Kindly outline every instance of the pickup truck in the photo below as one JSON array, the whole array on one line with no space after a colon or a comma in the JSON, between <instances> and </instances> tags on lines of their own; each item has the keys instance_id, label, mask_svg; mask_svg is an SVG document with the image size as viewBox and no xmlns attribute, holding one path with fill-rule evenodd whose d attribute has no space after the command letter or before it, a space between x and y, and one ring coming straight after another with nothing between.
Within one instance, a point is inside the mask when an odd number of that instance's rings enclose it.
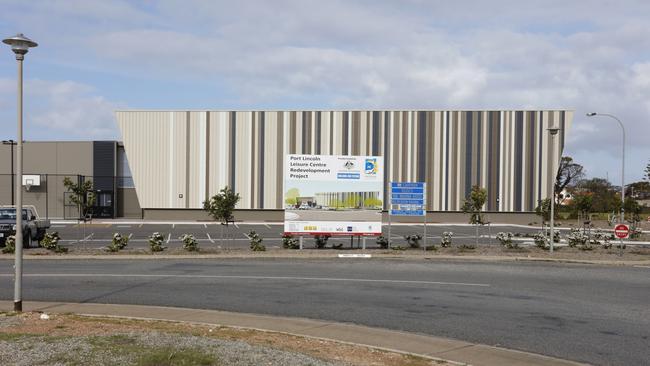
<instances>
[{"instance_id":1,"label":"pickup truck","mask_svg":"<svg viewBox=\"0 0 650 366\"><path fill-rule=\"evenodd\" d=\"M23 247L30 247L33 242L40 242L43 238L47 229L51 226L49 220L40 219L34 206L24 206L22 210L23 242ZM0 245L4 245L7 237L15 235L16 231L16 210L15 206L0 206Z\"/></svg>"}]
</instances>

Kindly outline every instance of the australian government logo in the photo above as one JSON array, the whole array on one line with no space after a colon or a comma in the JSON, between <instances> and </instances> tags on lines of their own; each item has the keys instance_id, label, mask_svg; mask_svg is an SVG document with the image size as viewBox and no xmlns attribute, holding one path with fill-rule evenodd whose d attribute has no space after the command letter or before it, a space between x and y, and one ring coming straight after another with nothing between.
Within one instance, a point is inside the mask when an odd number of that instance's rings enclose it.
<instances>
[{"instance_id":1,"label":"australian government logo","mask_svg":"<svg viewBox=\"0 0 650 366\"><path fill-rule=\"evenodd\" d=\"M376 175L378 170L377 162L377 158L366 158L365 161L365 174L370 175Z\"/></svg>"}]
</instances>

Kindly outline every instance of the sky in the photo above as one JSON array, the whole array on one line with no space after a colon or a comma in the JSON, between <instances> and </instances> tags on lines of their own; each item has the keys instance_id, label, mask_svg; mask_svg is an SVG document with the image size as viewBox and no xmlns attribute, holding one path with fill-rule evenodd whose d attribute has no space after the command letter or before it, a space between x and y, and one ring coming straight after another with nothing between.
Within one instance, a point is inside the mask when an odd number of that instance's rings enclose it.
<instances>
[{"instance_id":1,"label":"sky","mask_svg":"<svg viewBox=\"0 0 650 366\"><path fill-rule=\"evenodd\" d=\"M650 2L645 0L439 1L326 0L154 1L88 0L48 1L0 0L0 35L8 37L21 32L40 44L25 56L25 140L57 140L120 139L114 115L115 109L245 109L574 109L574 124L567 134L565 153L584 166L589 177L607 178L620 185L622 132L615 119L584 116L588 111L616 115L626 126L626 182L640 180L650 155ZM0 47L0 109L0 138L15 139L16 62L7 45Z\"/></svg>"}]
</instances>

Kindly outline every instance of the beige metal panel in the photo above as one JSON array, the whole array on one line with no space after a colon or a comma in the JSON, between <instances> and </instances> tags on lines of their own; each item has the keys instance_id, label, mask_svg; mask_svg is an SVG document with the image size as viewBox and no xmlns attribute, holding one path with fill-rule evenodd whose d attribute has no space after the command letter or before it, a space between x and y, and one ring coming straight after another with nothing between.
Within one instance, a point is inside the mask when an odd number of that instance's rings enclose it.
<instances>
[{"instance_id":1,"label":"beige metal panel","mask_svg":"<svg viewBox=\"0 0 650 366\"><path fill-rule=\"evenodd\" d=\"M213 196L228 184L228 177L227 162L229 158L228 149L228 112L210 112L209 143L209 196Z\"/></svg>"},{"instance_id":2,"label":"beige metal panel","mask_svg":"<svg viewBox=\"0 0 650 366\"><path fill-rule=\"evenodd\" d=\"M199 192L201 184L200 181L202 167L200 165L202 152L200 151L201 143L201 121L203 112L189 112L189 144L187 147L187 152L189 159L186 159L189 163L187 172L189 179L187 180L188 186L187 192L188 196L186 202L186 207L191 208L200 208L200 204L199 200L200 196Z\"/></svg>"},{"instance_id":3,"label":"beige metal panel","mask_svg":"<svg viewBox=\"0 0 650 366\"><path fill-rule=\"evenodd\" d=\"M263 178L264 182L263 193L263 208L275 208L277 197L277 190L276 184L278 175L283 175L283 168L278 164L278 149L282 149L282 146L278 146L277 141L279 141L278 134L278 122L276 113L267 113L266 116L264 130L264 148L263 157L264 174Z\"/></svg>"},{"instance_id":4,"label":"beige metal panel","mask_svg":"<svg viewBox=\"0 0 650 366\"><path fill-rule=\"evenodd\" d=\"M165 112L117 112L116 115L132 173L134 182L142 207L169 207L169 179L170 169L168 148L170 140L169 113Z\"/></svg>"}]
</instances>

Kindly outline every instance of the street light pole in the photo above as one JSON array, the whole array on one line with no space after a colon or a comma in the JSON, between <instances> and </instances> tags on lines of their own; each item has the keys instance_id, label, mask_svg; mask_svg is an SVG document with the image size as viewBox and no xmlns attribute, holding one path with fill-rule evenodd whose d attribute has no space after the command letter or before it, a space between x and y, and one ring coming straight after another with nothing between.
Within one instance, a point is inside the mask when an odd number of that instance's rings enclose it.
<instances>
[{"instance_id":1,"label":"street light pole","mask_svg":"<svg viewBox=\"0 0 650 366\"><path fill-rule=\"evenodd\" d=\"M624 126L622 122L615 116L610 114L602 113L591 112L586 114L589 117L598 116L602 116L609 117L617 121L620 126L622 130L622 155L621 178L621 206L619 218L619 223L624 223L625 213L624 205L625 201L625 180L624 176L625 172L625 153L626 135Z\"/></svg>"},{"instance_id":2,"label":"street light pole","mask_svg":"<svg viewBox=\"0 0 650 366\"><path fill-rule=\"evenodd\" d=\"M5 145L10 145L11 153L10 152L11 160L10 164L11 168L11 175L10 179L11 183L11 205L15 205L15 189L14 182L15 184L14 177L14 145L16 145L16 141L12 140L4 140L1 142Z\"/></svg>"},{"instance_id":3,"label":"street light pole","mask_svg":"<svg viewBox=\"0 0 650 366\"><path fill-rule=\"evenodd\" d=\"M555 182L556 181L552 180L551 185L551 202L550 225L550 253L553 253L554 245L554 217L555 195ZM557 135L560 129L556 127L552 127L547 129L551 136L551 151L554 152L554 136ZM555 160L554 155L551 164L554 164ZM557 176L557 171L553 170L555 176ZM551 179L555 178L551 174Z\"/></svg>"},{"instance_id":4,"label":"street light pole","mask_svg":"<svg viewBox=\"0 0 650 366\"><path fill-rule=\"evenodd\" d=\"M38 44L21 34L17 35L3 40L3 43L10 45L15 55L18 64L17 85L18 90L17 99L17 169L15 189L16 209L15 261L14 311L18 312L22 312L22 251L23 247L22 204L22 180L23 124L23 64L24 56L28 51L30 47L36 47Z\"/></svg>"}]
</instances>

